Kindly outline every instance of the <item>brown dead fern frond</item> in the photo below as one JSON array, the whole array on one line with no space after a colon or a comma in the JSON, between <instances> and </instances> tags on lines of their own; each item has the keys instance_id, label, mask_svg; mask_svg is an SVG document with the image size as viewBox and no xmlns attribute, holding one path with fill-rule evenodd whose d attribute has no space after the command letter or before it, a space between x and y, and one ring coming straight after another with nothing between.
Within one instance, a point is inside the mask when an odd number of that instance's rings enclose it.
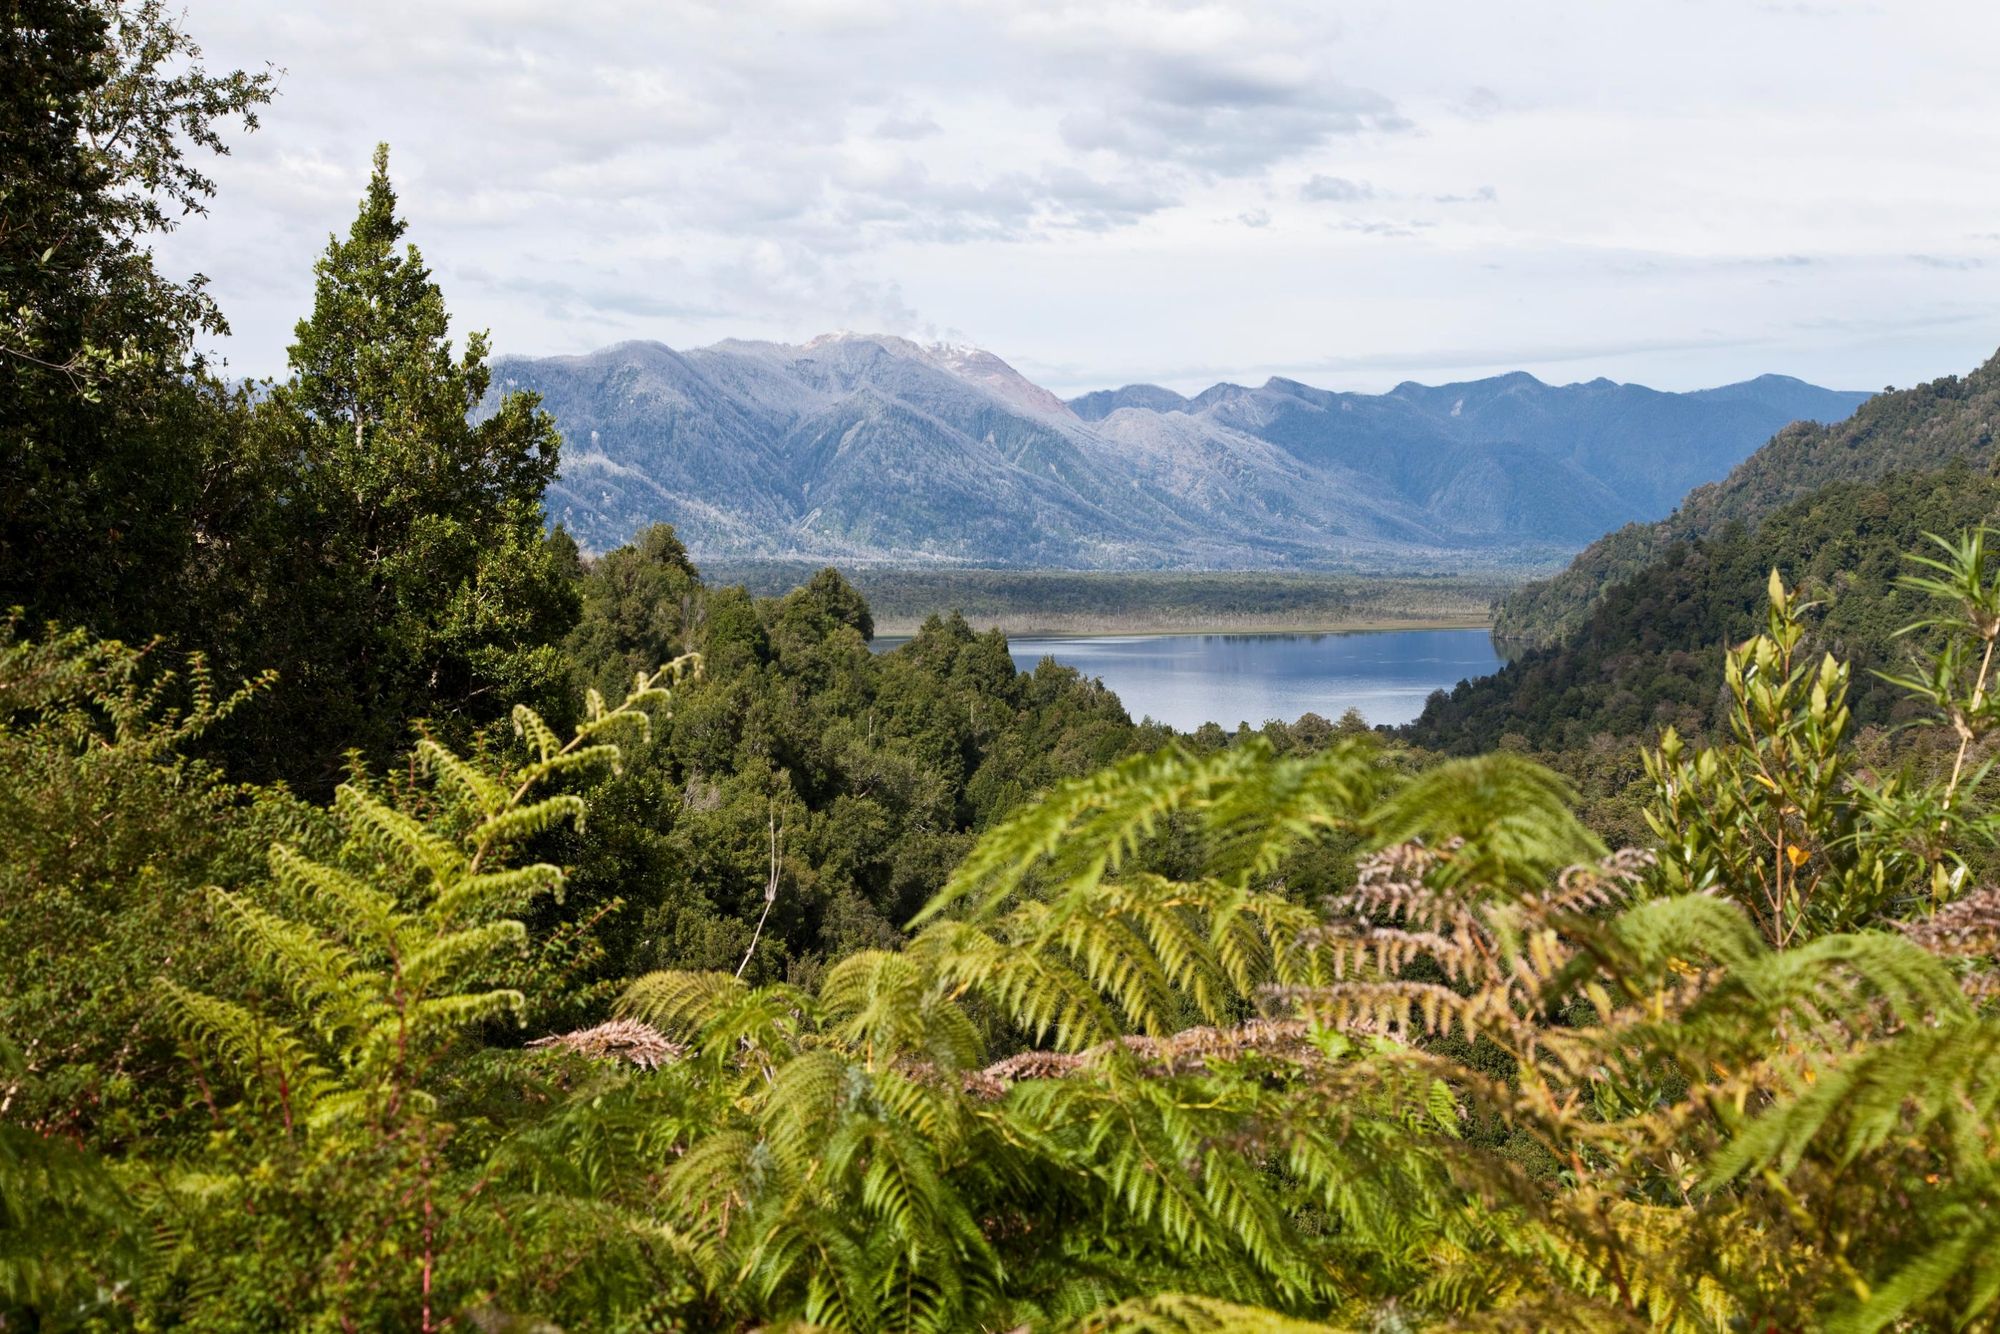
<instances>
[{"instance_id":1,"label":"brown dead fern frond","mask_svg":"<svg viewBox=\"0 0 2000 1334\"><path fill-rule=\"evenodd\" d=\"M655 1070L682 1059L688 1051L687 1045L670 1040L650 1025L631 1019L614 1019L589 1028L532 1040L526 1046L535 1049L564 1051L600 1060L620 1061L647 1070Z\"/></svg>"},{"instance_id":2,"label":"brown dead fern frond","mask_svg":"<svg viewBox=\"0 0 2000 1334\"><path fill-rule=\"evenodd\" d=\"M2000 997L2000 886L1989 886L1956 900L1928 918L1913 922L1897 923L1897 929L1918 946L1940 958L1972 960L1973 968L1961 978L1961 986L1970 999L1981 1001Z\"/></svg>"}]
</instances>

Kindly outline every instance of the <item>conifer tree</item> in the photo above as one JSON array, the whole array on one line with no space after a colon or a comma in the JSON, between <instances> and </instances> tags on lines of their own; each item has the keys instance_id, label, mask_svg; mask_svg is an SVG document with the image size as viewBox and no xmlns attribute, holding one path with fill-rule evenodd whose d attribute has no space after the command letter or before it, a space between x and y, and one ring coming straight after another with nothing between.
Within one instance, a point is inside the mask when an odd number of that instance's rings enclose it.
<instances>
[{"instance_id":1,"label":"conifer tree","mask_svg":"<svg viewBox=\"0 0 2000 1334\"><path fill-rule=\"evenodd\" d=\"M308 739L303 766L283 771L311 785L329 780L344 746L381 757L399 746L401 719L423 718L447 725L497 720L509 701L552 702L567 674L557 646L577 617L573 545L546 538L541 496L557 469L559 434L533 394L505 394L490 413L483 410L491 380L484 333L471 333L455 353L443 296L415 245L405 245L385 146L378 147L365 197L346 238L332 237L316 268L314 311L298 324L289 357L293 378L275 391L264 414L276 478L268 570L258 604L244 618L264 640L254 665L276 665L287 680L274 724Z\"/></svg>"}]
</instances>

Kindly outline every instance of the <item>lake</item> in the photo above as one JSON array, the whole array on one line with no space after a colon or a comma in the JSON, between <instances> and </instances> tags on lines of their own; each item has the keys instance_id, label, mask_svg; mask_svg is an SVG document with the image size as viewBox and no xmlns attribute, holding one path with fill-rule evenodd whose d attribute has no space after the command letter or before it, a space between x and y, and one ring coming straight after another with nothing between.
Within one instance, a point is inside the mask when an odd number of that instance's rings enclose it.
<instances>
[{"instance_id":1,"label":"lake","mask_svg":"<svg viewBox=\"0 0 2000 1334\"><path fill-rule=\"evenodd\" d=\"M1098 679L1119 696L1134 720L1149 716L1187 732L1211 720L1233 730L1238 722L1292 721L1310 711L1333 721L1352 706L1373 724L1403 724L1416 718L1430 692L1496 671L1503 663L1484 628L1313 634L1184 634L1010 639L1010 653L1019 668L1030 671L1045 655ZM885 649L900 641L877 641Z\"/></svg>"}]
</instances>

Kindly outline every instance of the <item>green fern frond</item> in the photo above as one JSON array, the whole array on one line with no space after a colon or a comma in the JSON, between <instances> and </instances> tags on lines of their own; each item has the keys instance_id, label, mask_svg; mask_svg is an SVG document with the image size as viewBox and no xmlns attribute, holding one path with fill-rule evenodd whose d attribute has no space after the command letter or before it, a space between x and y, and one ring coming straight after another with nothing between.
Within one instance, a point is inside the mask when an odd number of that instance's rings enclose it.
<instances>
[{"instance_id":1,"label":"green fern frond","mask_svg":"<svg viewBox=\"0 0 2000 1334\"><path fill-rule=\"evenodd\" d=\"M1815 1064L1811 1082L1750 1121L1711 1161L1707 1178L1713 1188L1749 1173L1771 1170L1790 1176L1808 1152L1817 1148L1833 1161L1847 1163L1885 1146L1893 1137L1915 1135L1934 1127L1944 1130L1941 1145L1959 1150L1960 1169L1992 1170L1983 1160L1994 1144L1996 1103L2000 1103L2000 1021L1962 1018L1935 1028L1913 1028L1839 1059Z\"/></svg>"},{"instance_id":2,"label":"green fern frond","mask_svg":"<svg viewBox=\"0 0 2000 1334\"><path fill-rule=\"evenodd\" d=\"M522 867L458 876L438 887L436 896L425 912L426 919L440 928L466 921L521 912L544 894L558 897L567 877L561 868L543 862Z\"/></svg>"},{"instance_id":3,"label":"green fern frond","mask_svg":"<svg viewBox=\"0 0 2000 1334\"><path fill-rule=\"evenodd\" d=\"M159 983L172 1003L182 1033L251 1079L254 1089L280 1105L288 1123L298 1119L338 1086L329 1072L314 1057L309 1046L288 1028L234 1003L192 991L168 980Z\"/></svg>"},{"instance_id":4,"label":"green fern frond","mask_svg":"<svg viewBox=\"0 0 2000 1334\"><path fill-rule=\"evenodd\" d=\"M914 928L963 903L974 921L991 915L1023 888L1032 874L1075 889L1085 889L1119 867L1168 815L1202 798L1229 772L1254 764L1263 756L1252 747L1197 757L1175 746L1153 754L1130 758L1088 777L1057 784L1045 797L991 828L954 872L942 891L911 921Z\"/></svg>"},{"instance_id":5,"label":"green fern frond","mask_svg":"<svg viewBox=\"0 0 2000 1334\"><path fill-rule=\"evenodd\" d=\"M1466 849L1455 861L1449 875L1493 886L1544 883L1564 867L1599 860L1606 850L1574 815L1575 793L1568 782L1544 767L1522 757L1505 752L1449 761L1425 770L1385 800L1368 818L1376 847L1415 842L1437 847L1462 839Z\"/></svg>"},{"instance_id":6,"label":"green fern frond","mask_svg":"<svg viewBox=\"0 0 2000 1334\"><path fill-rule=\"evenodd\" d=\"M343 784L335 793L335 813L350 834L409 869L427 874L435 880L445 880L465 864L465 857L450 840L426 827L423 823L351 784Z\"/></svg>"},{"instance_id":7,"label":"green fern frond","mask_svg":"<svg viewBox=\"0 0 2000 1334\"><path fill-rule=\"evenodd\" d=\"M435 937L412 952L401 961L401 982L404 987L417 994L426 995L446 987L458 985L478 966L503 951L519 951L527 941L526 929L517 919L502 919Z\"/></svg>"},{"instance_id":8,"label":"green fern frond","mask_svg":"<svg viewBox=\"0 0 2000 1334\"><path fill-rule=\"evenodd\" d=\"M1938 1229L1934 1242L1870 1290L1866 1296L1829 1315L1823 1327L1834 1334L1873 1334L1894 1327L1908 1327L1911 1313L1942 1298L1959 1297L1945 1302L1957 1329L1970 1329L1982 1317L1990 1318L2000 1307L2000 1274L1992 1260L2000 1243L2000 1225L1991 1206L1992 1188L2000 1188L2000 1181L1988 1181L1988 1187L1978 1198L1929 1207Z\"/></svg>"},{"instance_id":9,"label":"green fern frond","mask_svg":"<svg viewBox=\"0 0 2000 1334\"><path fill-rule=\"evenodd\" d=\"M416 754L423 771L438 779L447 790L454 792L469 805L483 815L491 815L504 809L509 799L509 791L505 784L429 737L424 737L417 745Z\"/></svg>"},{"instance_id":10,"label":"green fern frond","mask_svg":"<svg viewBox=\"0 0 2000 1334\"><path fill-rule=\"evenodd\" d=\"M696 1044L711 1063L739 1065L772 1060L795 1050L802 1026L818 1021L818 1002L798 989L783 984L752 988L726 973L669 971L650 974L632 983L618 1004L618 1013L644 1020L668 1034Z\"/></svg>"},{"instance_id":11,"label":"green fern frond","mask_svg":"<svg viewBox=\"0 0 2000 1334\"><path fill-rule=\"evenodd\" d=\"M384 948L394 939L401 920L394 898L355 875L313 859L286 844L273 844L267 858L275 882L289 897L301 903L322 902L332 908L337 919L354 926L350 934Z\"/></svg>"},{"instance_id":12,"label":"green fern frond","mask_svg":"<svg viewBox=\"0 0 2000 1334\"><path fill-rule=\"evenodd\" d=\"M525 705L516 705L512 712L512 720L516 733L531 749L539 761L546 762L563 751L564 744L536 711ZM605 714L602 698L593 691L589 717L594 721Z\"/></svg>"},{"instance_id":13,"label":"green fern frond","mask_svg":"<svg viewBox=\"0 0 2000 1334\"><path fill-rule=\"evenodd\" d=\"M619 1003L619 1014L643 1020L671 1036L689 1040L696 1039L706 1027L750 995L750 987L732 975L717 971L662 971L646 975L632 983Z\"/></svg>"},{"instance_id":14,"label":"green fern frond","mask_svg":"<svg viewBox=\"0 0 2000 1334\"><path fill-rule=\"evenodd\" d=\"M1730 974L1731 983L1753 996L1767 1015L1791 1014L1807 1022L1850 1021L1871 1002L1881 1002L1893 1017L1908 1025L1966 1016L1969 1007L1951 971L1942 961L1903 936L1877 932L1822 937L1787 951L1772 951L1737 966Z\"/></svg>"},{"instance_id":15,"label":"green fern frond","mask_svg":"<svg viewBox=\"0 0 2000 1334\"><path fill-rule=\"evenodd\" d=\"M544 834L566 822L581 829L586 809L582 798L573 794L563 794L502 810L481 821L470 831L468 838L481 849L499 849Z\"/></svg>"},{"instance_id":16,"label":"green fern frond","mask_svg":"<svg viewBox=\"0 0 2000 1334\"><path fill-rule=\"evenodd\" d=\"M1371 738L1343 738L1325 750L1305 756L1260 756L1259 766L1237 772L1219 784L1200 808L1200 822L1209 842L1207 876L1243 887L1267 879L1290 851L1334 831L1355 828L1394 782L1393 771L1381 761L1379 745Z\"/></svg>"},{"instance_id":17,"label":"green fern frond","mask_svg":"<svg viewBox=\"0 0 2000 1334\"><path fill-rule=\"evenodd\" d=\"M375 999L370 986L370 974L357 954L309 926L283 918L235 895L212 889L208 899L222 920L225 929L247 955L266 965L322 1034L332 1040L366 1026L374 1017Z\"/></svg>"}]
</instances>

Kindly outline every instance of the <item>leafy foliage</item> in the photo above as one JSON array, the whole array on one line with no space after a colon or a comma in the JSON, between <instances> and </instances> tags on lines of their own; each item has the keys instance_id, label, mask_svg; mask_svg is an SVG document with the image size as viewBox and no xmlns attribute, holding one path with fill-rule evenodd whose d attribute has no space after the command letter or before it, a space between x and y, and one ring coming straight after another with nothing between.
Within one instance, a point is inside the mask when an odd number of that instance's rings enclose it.
<instances>
[{"instance_id":1,"label":"leafy foliage","mask_svg":"<svg viewBox=\"0 0 2000 1334\"><path fill-rule=\"evenodd\" d=\"M282 842L270 850L271 886L259 896L218 892L212 897L221 929L276 991L266 1003L215 996L162 980L205 1075L216 1130L205 1150L153 1191L154 1226L172 1241L155 1294L181 1319L204 1328L254 1328L334 1317L345 1325L433 1327L481 1290L482 1278L455 1261L462 1250L505 1247L506 1214L475 1199L483 1184L465 1178L440 1085L453 1048L524 1014L523 993L488 981L522 955L526 930L516 915L537 897L560 891L564 873L550 864L506 865L509 851L584 813L578 796L538 790L617 760L616 734L644 728L678 666L639 679L621 706L607 709L593 691L584 720L566 742L524 705L514 715L527 760L504 774L489 773L427 739L415 755L431 783L428 815L395 806L353 782L338 789L332 815L346 839L341 858L319 861ZM215 1261L226 1254L244 1257L244 1273Z\"/></svg>"},{"instance_id":2,"label":"leafy foliage","mask_svg":"<svg viewBox=\"0 0 2000 1334\"><path fill-rule=\"evenodd\" d=\"M0 176L0 514L0 605L137 638L180 627L198 561L198 535L215 514L217 475L226 469L214 422L221 391L203 376L195 338L225 326L200 277L175 280L157 269L146 242L205 208L214 186L198 166L202 154L227 152L221 129L235 119L252 129L275 87L270 73L210 74L178 18L160 0L10 0L0 32L0 138L7 168Z\"/></svg>"},{"instance_id":3,"label":"leafy foliage","mask_svg":"<svg viewBox=\"0 0 2000 1334\"><path fill-rule=\"evenodd\" d=\"M281 833L312 840L316 823L284 795L230 785L212 766L187 758L184 749L236 710L253 706L268 680L223 695L199 656L174 669L158 664L160 653L87 638L78 632L23 639L15 622L0 623L0 837L10 851L0 863L0 950L9 961L7 986L0 988L0 1028L18 1047L7 1100L9 1117L38 1133L100 1146L127 1143L178 1112L191 1090L148 982L164 964L197 978L229 969L229 950L207 936L202 885L251 874L267 841Z\"/></svg>"},{"instance_id":4,"label":"leafy foliage","mask_svg":"<svg viewBox=\"0 0 2000 1334\"><path fill-rule=\"evenodd\" d=\"M1722 649L1756 635L1765 625L1764 591L1770 570L1776 568L1812 609L1804 619L1813 658L1829 652L1850 666L1850 707L1855 728L1894 726L1924 714L1924 707L1877 673L1900 675L1913 648L1928 656L1945 638L1928 630L1908 638L1898 632L1928 615L1928 594L1903 582L1907 553L1931 545L1926 535L1980 528L2000 513L2000 481L1964 466L1830 485L1765 516L1754 529L1727 525L1706 536L1665 545L1653 561L1608 589L1584 625L1557 645L1521 653L1496 675L1433 696L1407 734L1415 743L1467 754L1503 747L1580 754L1598 736L1645 739L1669 725L1685 738L1727 731Z\"/></svg>"}]
</instances>

